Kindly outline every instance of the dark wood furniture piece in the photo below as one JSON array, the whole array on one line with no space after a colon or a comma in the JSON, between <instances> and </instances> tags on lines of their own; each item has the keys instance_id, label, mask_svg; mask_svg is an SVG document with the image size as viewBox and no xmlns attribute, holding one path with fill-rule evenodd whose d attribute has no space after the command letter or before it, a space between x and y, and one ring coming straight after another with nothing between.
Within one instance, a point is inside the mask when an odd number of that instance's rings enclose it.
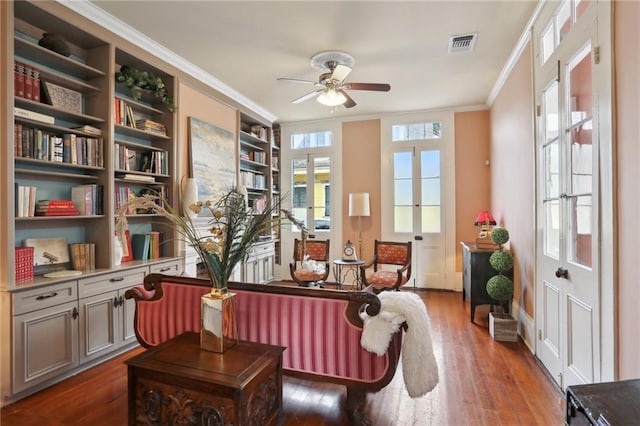
<instances>
[{"instance_id":1,"label":"dark wood furniture piece","mask_svg":"<svg viewBox=\"0 0 640 426\"><path fill-rule=\"evenodd\" d=\"M631 379L633 380L569 386L566 391L566 425L629 425L638 424L640 417L640 379Z\"/></svg>"},{"instance_id":2,"label":"dark wood furniture piece","mask_svg":"<svg viewBox=\"0 0 640 426\"><path fill-rule=\"evenodd\" d=\"M347 260L337 259L333 261L333 272L336 283L338 289L342 289L348 275L351 273L354 278L353 282L356 289L362 289L361 267L366 263L361 260Z\"/></svg>"},{"instance_id":3,"label":"dark wood furniture piece","mask_svg":"<svg viewBox=\"0 0 640 426\"><path fill-rule=\"evenodd\" d=\"M173 424L201 424L266 425L275 424L282 411L282 359L283 347L241 341L238 345L222 354L201 350L198 333L186 332L126 361L128 368L128 425Z\"/></svg>"},{"instance_id":4,"label":"dark wood furniture piece","mask_svg":"<svg viewBox=\"0 0 640 426\"><path fill-rule=\"evenodd\" d=\"M500 302L490 297L486 289L487 281L493 276L499 273L492 268L489 262L489 258L495 250L491 249L483 249L477 248L475 242L466 242L462 241L463 275L463 290L462 297L464 302L468 296L471 308L470 316L471 322L474 322L475 312L476 306L485 304L494 305L500 305ZM513 270L504 274L513 279Z\"/></svg>"}]
</instances>

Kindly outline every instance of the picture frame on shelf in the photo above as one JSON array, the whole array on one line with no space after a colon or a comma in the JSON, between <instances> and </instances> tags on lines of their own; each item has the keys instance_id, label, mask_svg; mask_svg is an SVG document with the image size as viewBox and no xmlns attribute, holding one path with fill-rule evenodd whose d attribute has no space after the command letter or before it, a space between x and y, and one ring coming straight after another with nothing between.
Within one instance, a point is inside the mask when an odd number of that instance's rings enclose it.
<instances>
[{"instance_id":1,"label":"picture frame on shelf","mask_svg":"<svg viewBox=\"0 0 640 426\"><path fill-rule=\"evenodd\" d=\"M203 201L215 199L219 193L228 189L234 184L236 172L236 148L234 132L219 127L194 117L189 117L188 127L189 131L189 152L191 172L191 177L195 178L198 190L197 199Z\"/></svg>"},{"instance_id":2,"label":"picture frame on shelf","mask_svg":"<svg viewBox=\"0 0 640 426\"><path fill-rule=\"evenodd\" d=\"M66 238L62 237L56 238L28 238L24 240L24 247L33 247L33 257L34 275L43 275L47 273L70 269L71 264L69 254L69 250Z\"/></svg>"},{"instance_id":3,"label":"picture frame on shelf","mask_svg":"<svg viewBox=\"0 0 640 426\"><path fill-rule=\"evenodd\" d=\"M42 81L43 97L43 101L57 108L70 112L78 114L82 114L82 94L74 90L63 87L47 81Z\"/></svg>"}]
</instances>

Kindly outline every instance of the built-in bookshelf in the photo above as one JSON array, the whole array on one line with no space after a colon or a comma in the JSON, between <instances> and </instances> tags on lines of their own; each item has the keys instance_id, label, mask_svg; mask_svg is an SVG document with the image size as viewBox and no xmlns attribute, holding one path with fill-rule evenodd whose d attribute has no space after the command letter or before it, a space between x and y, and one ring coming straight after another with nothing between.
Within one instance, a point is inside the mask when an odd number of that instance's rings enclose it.
<instances>
[{"instance_id":1,"label":"built-in bookshelf","mask_svg":"<svg viewBox=\"0 0 640 426\"><path fill-rule=\"evenodd\" d=\"M65 40L71 54L66 56L43 47L38 44L44 33L57 31L62 22L25 2L14 2L13 62L14 66L13 174L14 180L14 231L9 240L16 247L24 246L25 241L64 238L68 244L96 244L95 265L99 268L111 268L111 244L98 244L104 240L104 230L113 229L111 216L104 213L105 201L103 189L111 184L105 159L106 145L104 135L108 128L108 90L110 85L109 44L87 32L70 31ZM91 209L69 207L75 188L89 188ZM26 201L31 206L27 214L20 208ZM52 268L57 268L56 260L51 260Z\"/></svg>"}]
</instances>

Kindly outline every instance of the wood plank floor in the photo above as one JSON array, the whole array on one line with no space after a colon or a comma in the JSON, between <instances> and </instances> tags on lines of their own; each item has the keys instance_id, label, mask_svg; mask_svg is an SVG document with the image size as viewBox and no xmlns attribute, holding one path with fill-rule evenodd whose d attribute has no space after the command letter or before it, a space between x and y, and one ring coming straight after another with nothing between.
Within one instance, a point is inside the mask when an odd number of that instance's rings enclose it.
<instances>
[{"instance_id":1,"label":"wood plank floor","mask_svg":"<svg viewBox=\"0 0 640 426\"><path fill-rule=\"evenodd\" d=\"M416 291L425 301L430 317L432 338L439 367L440 382L432 392L418 399L411 399L405 390L401 370L384 390L367 397L367 412L375 426L419 425L562 425L564 420L564 398L560 392L548 379L536 360L522 342L514 343L494 342L488 334L487 309L479 307L476 312L476 324L469 322L469 305L462 302L460 293L433 291ZM142 351L136 349L22 400L1 409L0 422L1 426L125 425L127 417L127 379L124 360ZM300 380L284 376L284 414L279 425L339 426L349 424L348 418L340 407L346 397L345 387Z\"/></svg>"}]
</instances>

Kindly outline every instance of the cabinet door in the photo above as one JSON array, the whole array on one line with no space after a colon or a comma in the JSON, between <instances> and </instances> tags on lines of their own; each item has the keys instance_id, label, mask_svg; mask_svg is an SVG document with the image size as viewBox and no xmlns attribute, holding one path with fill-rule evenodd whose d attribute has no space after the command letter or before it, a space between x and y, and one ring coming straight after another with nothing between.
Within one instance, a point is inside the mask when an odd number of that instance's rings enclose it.
<instances>
[{"instance_id":1,"label":"cabinet door","mask_svg":"<svg viewBox=\"0 0 640 426\"><path fill-rule=\"evenodd\" d=\"M265 283L274 280L274 256L267 256L262 259L262 270L261 283Z\"/></svg>"},{"instance_id":2,"label":"cabinet door","mask_svg":"<svg viewBox=\"0 0 640 426\"><path fill-rule=\"evenodd\" d=\"M119 345L121 339L118 332L118 292L114 291L86 298L80 299L80 362L83 363L116 349Z\"/></svg>"},{"instance_id":3,"label":"cabinet door","mask_svg":"<svg viewBox=\"0 0 640 426\"><path fill-rule=\"evenodd\" d=\"M257 283L259 278L259 262L255 259L249 260L244 264L242 278L242 282L253 283Z\"/></svg>"},{"instance_id":4,"label":"cabinet door","mask_svg":"<svg viewBox=\"0 0 640 426\"><path fill-rule=\"evenodd\" d=\"M124 296L126 289L120 290L118 299L120 302L119 312L120 310L120 335L122 340L121 344L125 345L137 341L135 333L134 323L135 307L135 299L125 299Z\"/></svg>"},{"instance_id":5,"label":"cabinet door","mask_svg":"<svg viewBox=\"0 0 640 426\"><path fill-rule=\"evenodd\" d=\"M21 315L17 315L13 319L14 340L13 373L13 393L20 392L75 368L79 365L78 352L78 338L77 303L74 301Z\"/></svg>"}]
</instances>

